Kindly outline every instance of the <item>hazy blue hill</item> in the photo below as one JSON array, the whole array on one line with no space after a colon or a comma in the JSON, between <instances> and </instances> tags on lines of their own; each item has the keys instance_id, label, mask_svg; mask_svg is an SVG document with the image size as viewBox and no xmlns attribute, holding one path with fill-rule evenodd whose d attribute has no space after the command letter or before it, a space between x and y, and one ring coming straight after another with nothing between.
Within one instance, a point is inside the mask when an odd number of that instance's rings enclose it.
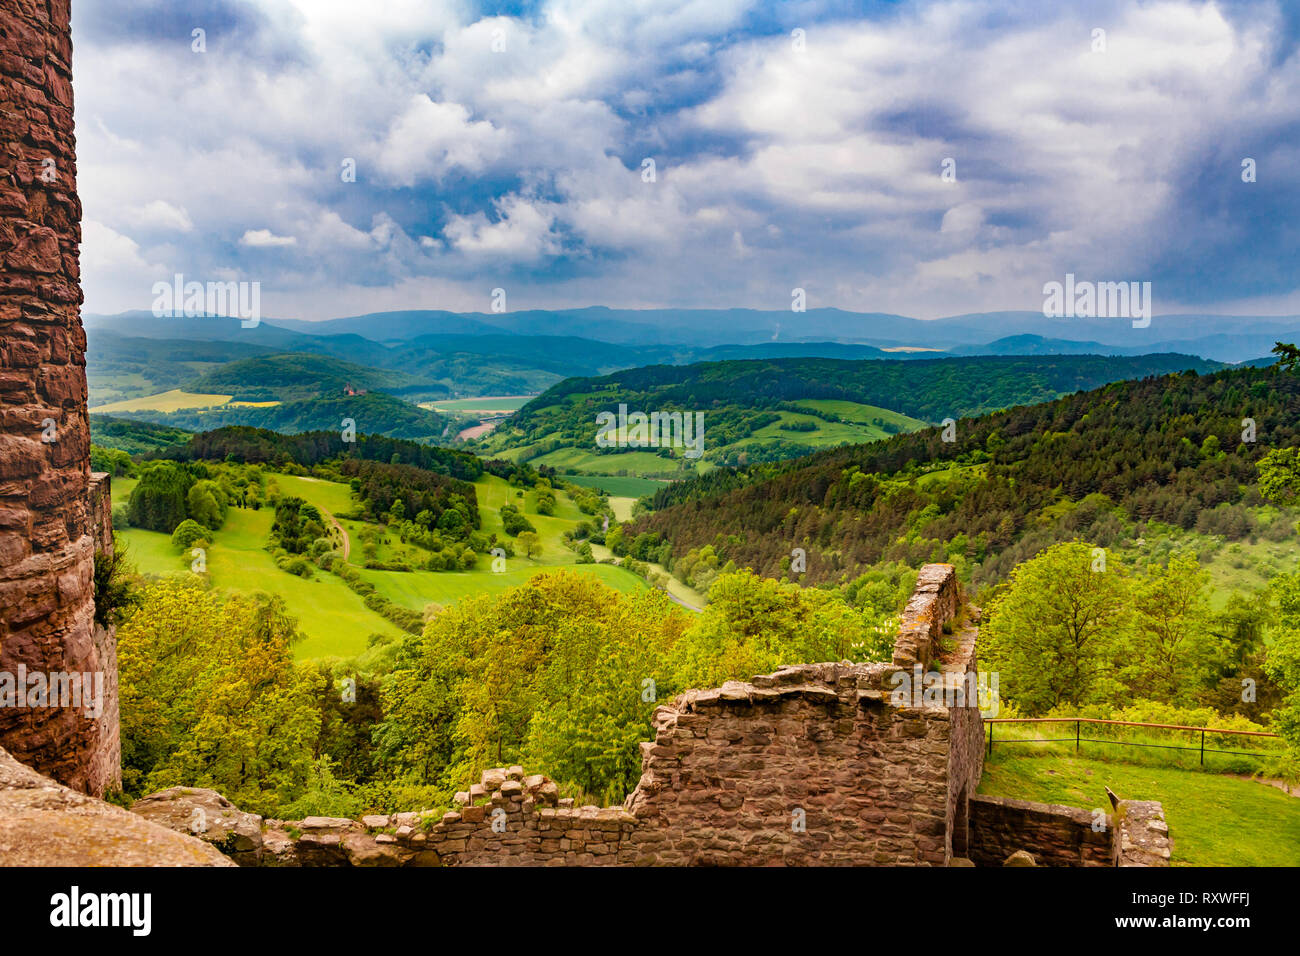
<instances>
[{"instance_id":1,"label":"hazy blue hill","mask_svg":"<svg viewBox=\"0 0 1300 956\"><path fill-rule=\"evenodd\" d=\"M438 310L405 310L313 322L288 319L267 319L254 329L243 329L237 319L159 319L144 311L85 318L89 328L109 328L133 337L201 339L247 342L284 351L315 351L378 367L394 367L389 346L439 336L491 338L500 349L503 337L572 338L637 349L669 349L668 354L633 356L630 364L700 360L698 354L677 355L681 351L740 346L789 346L810 343L836 343L888 348L907 347L995 354L1027 347L1017 337L1039 337L1063 354L1095 350L1134 355L1173 351L1226 361L1239 361L1267 353L1275 340L1291 341L1300 335L1300 316L1154 315L1147 328L1134 328L1130 319L1045 318L1040 311L1012 311L970 314L927 320L885 313L859 313L827 308L795 313L786 310L724 309L669 309L635 310L591 307L566 310L530 310L501 313L456 313ZM447 346L483 354L471 345L446 342Z\"/></svg>"},{"instance_id":2,"label":"hazy blue hill","mask_svg":"<svg viewBox=\"0 0 1300 956\"><path fill-rule=\"evenodd\" d=\"M448 421L445 417L381 392L369 392L358 396L339 395L284 403L268 407L238 407L223 406L166 413L152 412L119 413L117 417L166 425L198 432L236 425L262 428L286 434L313 431L341 432L343 419L352 419L358 431L424 442L438 441L446 437Z\"/></svg>"},{"instance_id":3,"label":"hazy blue hill","mask_svg":"<svg viewBox=\"0 0 1300 956\"><path fill-rule=\"evenodd\" d=\"M355 390L375 391L426 398L446 396L449 391L446 386L408 373L374 368L328 356L299 353L280 353L239 360L220 366L192 382L189 390L202 393L232 394L235 401L298 400L341 394L348 385Z\"/></svg>"},{"instance_id":4,"label":"hazy blue hill","mask_svg":"<svg viewBox=\"0 0 1300 956\"><path fill-rule=\"evenodd\" d=\"M426 335L483 335L502 334L504 328L498 324L482 320L485 316L457 313L440 310L401 310L319 321L284 319L267 320L270 325L302 334L322 335L354 334L376 341L406 341Z\"/></svg>"},{"instance_id":5,"label":"hazy blue hill","mask_svg":"<svg viewBox=\"0 0 1300 956\"><path fill-rule=\"evenodd\" d=\"M957 356L996 355L1053 355L1076 354L1108 355L1137 354L1142 353L1096 342L1085 342L1051 339L1039 335L1021 334L1001 338L987 344L960 346L949 350L949 354Z\"/></svg>"}]
</instances>

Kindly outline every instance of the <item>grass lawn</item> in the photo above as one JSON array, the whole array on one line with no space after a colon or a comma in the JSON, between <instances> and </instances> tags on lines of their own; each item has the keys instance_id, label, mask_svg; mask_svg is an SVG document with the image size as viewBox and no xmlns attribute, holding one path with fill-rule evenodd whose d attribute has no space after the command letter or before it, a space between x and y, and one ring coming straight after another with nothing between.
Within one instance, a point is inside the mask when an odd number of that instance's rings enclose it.
<instances>
[{"instance_id":1,"label":"grass lawn","mask_svg":"<svg viewBox=\"0 0 1300 956\"><path fill-rule=\"evenodd\" d=\"M335 515L349 512L355 507L350 485L313 478L277 474L268 477L268 481L272 480L276 482L283 493L298 496Z\"/></svg>"},{"instance_id":2,"label":"grass lawn","mask_svg":"<svg viewBox=\"0 0 1300 956\"><path fill-rule=\"evenodd\" d=\"M559 449L528 461L534 468L547 464L563 474L572 472L599 475L617 471L625 471L634 476L671 474L676 477L692 477L697 467L682 457L664 458L650 451L630 451L604 455L583 449L569 447ZM493 456L518 461L526 452L528 448L515 448L502 451Z\"/></svg>"},{"instance_id":3,"label":"grass lawn","mask_svg":"<svg viewBox=\"0 0 1300 956\"><path fill-rule=\"evenodd\" d=\"M678 579L670 574L666 568L657 563L643 562L647 564L650 569L662 573L667 579L667 593L695 609L703 609L708 602L706 594L689 587ZM592 543L593 556L600 562L614 557L613 552L607 547Z\"/></svg>"},{"instance_id":4,"label":"grass lawn","mask_svg":"<svg viewBox=\"0 0 1300 956\"><path fill-rule=\"evenodd\" d=\"M870 423L872 418L879 418L883 421L896 421L906 432L925 425L894 412L849 402L819 401L799 402L802 407L807 407L815 413L808 414L780 411L781 420L757 430L749 437L735 443L732 447L741 447L774 439L782 439L819 448L845 444L856 444L877 441L890 436L883 429ZM791 431L780 427L795 423L811 423L817 427L815 431ZM840 422L826 421L815 414L816 409L833 412L847 420Z\"/></svg>"},{"instance_id":5,"label":"grass lawn","mask_svg":"<svg viewBox=\"0 0 1300 956\"><path fill-rule=\"evenodd\" d=\"M1090 809L1111 807L1103 789L1108 786L1122 798L1161 801L1173 841L1172 865L1195 866L1300 866L1300 799L1267 785L1220 774L1164 767L1153 767L1062 756L1036 756L1010 751L1000 754L996 750L986 764L979 793Z\"/></svg>"},{"instance_id":6,"label":"grass lawn","mask_svg":"<svg viewBox=\"0 0 1300 956\"><path fill-rule=\"evenodd\" d=\"M631 520L633 508L637 499L630 497L618 497L612 496L608 499L616 520L620 522L625 522Z\"/></svg>"},{"instance_id":7,"label":"grass lawn","mask_svg":"<svg viewBox=\"0 0 1300 956\"><path fill-rule=\"evenodd\" d=\"M148 411L171 412L183 409L217 406L223 405L231 400L232 395L190 393L177 389L145 397L115 402L89 409L94 413L107 413L133 411Z\"/></svg>"}]
</instances>

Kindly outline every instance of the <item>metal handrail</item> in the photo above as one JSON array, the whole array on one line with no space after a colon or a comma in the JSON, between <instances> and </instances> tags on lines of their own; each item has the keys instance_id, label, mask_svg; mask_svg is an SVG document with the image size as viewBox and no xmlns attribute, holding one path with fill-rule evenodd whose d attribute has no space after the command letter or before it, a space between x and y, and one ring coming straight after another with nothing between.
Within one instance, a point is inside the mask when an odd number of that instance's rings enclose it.
<instances>
[{"instance_id":1,"label":"metal handrail","mask_svg":"<svg viewBox=\"0 0 1300 956\"><path fill-rule=\"evenodd\" d=\"M1076 723L1076 753L1080 751L1082 741L1123 746L1183 750L1200 750L1200 765L1204 765L1206 733L1279 738L1275 733L1124 721L1095 718L1080 718L1057 717L1053 718L984 718L989 725L987 754L992 754L994 743L994 730L992 725L996 723ZM1080 737L1082 723L1111 725L1199 732L1201 736L1200 747L1184 747L1173 745L1145 744L1128 741ZM1246 751L1222 750L1209 747L1208 752L1215 753L1259 757L1273 756L1269 753ZM1002 743L1037 743L1068 742L1070 738L1047 738L1049 739L1007 740Z\"/></svg>"}]
</instances>

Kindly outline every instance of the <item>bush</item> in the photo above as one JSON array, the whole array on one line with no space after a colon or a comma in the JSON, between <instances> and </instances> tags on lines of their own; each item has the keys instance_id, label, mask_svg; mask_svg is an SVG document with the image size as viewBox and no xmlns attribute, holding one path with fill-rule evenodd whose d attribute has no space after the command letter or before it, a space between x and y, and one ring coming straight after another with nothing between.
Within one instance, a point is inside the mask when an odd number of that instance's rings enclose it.
<instances>
[{"instance_id":1,"label":"bush","mask_svg":"<svg viewBox=\"0 0 1300 956\"><path fill-rule=\"evenodd\" d=\"M310 578L314 576L313 568L306 558L298 556L283 561L280 565L282 569L291 574L305 578Z\"/></svg>"},{"instance_id":2,"label":"bush","mask_svg":"<svg viewBox=\"0 0 1300 956\"><path fill-rule=\"evenodd\" d=\"M179 524L172 533L171 540L172 546L181 552L191 548L199 541L210 542L213 533L206 527L192 519L186 519Z\"/></svg>"},{"instance_id":3,"label":"bush","mask_svg":"<svg viewBox=\"0 0 1300 956\"><path fill-rule=\"evenodd\" d=\"M95 622L102 627L109 627L119 624L127 611L140 603L140 595L135 585L130 566L126 560L125 549L115 542L113 554L109 555L97 550L94 557L93 584L94 588Z\"/></svg>"}]
</instances>

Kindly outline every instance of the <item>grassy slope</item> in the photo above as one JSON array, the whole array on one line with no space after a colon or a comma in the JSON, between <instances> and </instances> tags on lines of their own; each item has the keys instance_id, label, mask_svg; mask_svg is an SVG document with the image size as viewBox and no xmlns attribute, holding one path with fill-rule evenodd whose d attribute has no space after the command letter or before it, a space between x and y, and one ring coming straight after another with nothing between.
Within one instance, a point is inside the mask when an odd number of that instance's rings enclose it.
<instances>
[{"instance_id":1,"label":"grassy slope","mask_svg":"<svg viewBox=\"0 0 1300 956\"><path fill-rule=\"evenodd\" d=\"M501 396L467 399L441 400L426 403L429 407L439 411L451 412L455 411L474 412L516 411L537 396Z\"/></svg>"},{"instance_id":2,"label":"grassy slope","mask_svg":"<svg viewBox=\"0 0 1300 956\"><path fill-rule=\"evenodd\" d=\"M399 635L402 631L370 609L335 576L319 571L309 580L279 570L265 548L274 513L233 508L207 556L208 572L215 587L241 592L264 591L282 595L290 613L297 617L306 638L295 650L299 659L354 655L364 650L370 634ZM476 569L465 573L360 571L389 600L420 611L429 603L448 604L477 593L496 593L520 584L546 568L572 564L575 556L560 543L562 533L584 517L568 497L560 495L556 516L536 515L535 495L515 498L515 490L498 477L486 476L476 485L485 531L502 533L499 506L507 501L520 502L542 539L544 550L539 559L512 558L505 573L492 573L490 556L481 556ZM187 573L191 558L174 551L168 535L141 529L121 529L118 534L140 572L148 574ZM273 475L282 492L299 496L334 514L353 508L350 489L344 484L292 476ZM625 569L585 564L576 570L594 575L612 588L626 592L648 586ZM394 534L388 533L389 544L379 547L379 559L424 555L420 549L402 545ZM114 479L112 489L115 502L125 502L137 482L130 479ZM357 534L363 524L344 520L352 539L352 562L363 562Z\"/></svg>"},{"instance_id":3,"label":"grassy slope","mask_svg":"<svg viewBox=\"0 0 1300 956\"><path fill-rule=\"evenodd\" d=\"M561 478L574 484L586 487L599 488L614 496L625 496L629 501L645 495L651 495L665 485L665 481L623 476L612 477L600 476L561 474Z\"/></svg>"},{"instance_id":4,"label":"grassy slope","mask_svg":"<svg viewBox=\"0 0 1300 956\"><path fill-rule=\"evenodd\" d=\"M780 421L759 429L752 435L725 447L741 448L779 439L819 449L838 445L871 442L889 437L888 433L869 422L874 418L897 425L907 432L927 427L924 422L881 407L840 400L803 400L798 405L810 409L808 414L779 410ZM712 462L683 460L677 453L670 460L648 451L630 451L609 455L596 454L592 449L569 446L528 460L534 466L548 465L562 472L596 475L624 471L633 475L706 472L716 467ZM510 446L504 438L488 439L485 446L492 449L491 456L517 461L531 453L536 444ZM815 431L804 432L783 430L779 425L809 421L817 426ZM846 420L842 422L827 421L817 416L819 412L832 412ZM709 443L706 421L705 448L715 450ZM651 493L653 489L646 489L637 494Z\"/></svg>"},{"instance_id":5,"label":"grassy slope","mask_svg":"<svg viewBox=\"0 0 1300 956\"><path fill-rule=\"evenodd\" d=\"M987 763L979 793L1093 809L1110 807L1103 788L1108 786L1123 798L1158 800L1163 804L1174 845L1172 864L1195 866L1300 866L1300 799L1261 783L1210 773L1164 767L1151 767L1060 756L1030 756L1018 752L996 753Z\"/></svg>"}]
</instances>

